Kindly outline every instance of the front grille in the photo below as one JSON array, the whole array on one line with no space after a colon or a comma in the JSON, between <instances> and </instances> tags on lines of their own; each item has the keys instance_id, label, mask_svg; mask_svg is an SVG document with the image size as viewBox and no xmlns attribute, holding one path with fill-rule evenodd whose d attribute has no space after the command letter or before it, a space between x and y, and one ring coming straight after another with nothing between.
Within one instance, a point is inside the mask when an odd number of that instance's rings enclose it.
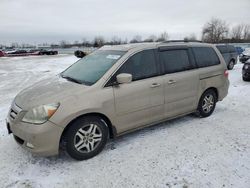
<instances>
[{"instance_id":1,"label":"front grille","mask_svg":"<svg viewBox=\"0 0 250 188\"><path fill-rule=\"evenodd\" d=\"M11 119L12 120L16 120L17 119L19 114L19 113L23 110L19 107L14 103L13 103L9 112L9 116Z\"/></svg>"}]
</instances>

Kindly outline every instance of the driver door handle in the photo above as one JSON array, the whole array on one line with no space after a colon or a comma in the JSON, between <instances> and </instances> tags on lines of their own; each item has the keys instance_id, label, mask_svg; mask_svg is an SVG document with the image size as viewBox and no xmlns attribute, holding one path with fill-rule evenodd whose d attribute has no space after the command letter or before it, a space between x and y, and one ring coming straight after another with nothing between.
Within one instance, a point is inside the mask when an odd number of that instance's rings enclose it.
<instances>
[{"instance_id":1,"label":"driver door handle","mask_svg":"<svg viewBox=\"0 0 250 188\"><path fill-rule=\"evenodd\" d=\"M174 80L170 80L169 79L168 84L175 84L177 82Z\"/></svg>"}]
</instances>

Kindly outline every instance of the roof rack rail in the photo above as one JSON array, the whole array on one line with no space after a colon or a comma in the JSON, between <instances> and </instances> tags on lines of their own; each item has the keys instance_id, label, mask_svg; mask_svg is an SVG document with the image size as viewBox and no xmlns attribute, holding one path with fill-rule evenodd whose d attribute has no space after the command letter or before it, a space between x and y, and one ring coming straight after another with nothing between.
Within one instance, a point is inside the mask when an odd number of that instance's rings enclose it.
<instances>
[{"instance_id":1,"label":"roof rack rail","mask_svg":"<svg viewBox=\"0 0 250 188\"><path fill-rule=\"evenodd\" d=\"M198 40L191 40L186 39L182 40L171 40L163 41L163 43L177 42L197 42L202 43L202 41Z\"/></svg>"}]
</instances>

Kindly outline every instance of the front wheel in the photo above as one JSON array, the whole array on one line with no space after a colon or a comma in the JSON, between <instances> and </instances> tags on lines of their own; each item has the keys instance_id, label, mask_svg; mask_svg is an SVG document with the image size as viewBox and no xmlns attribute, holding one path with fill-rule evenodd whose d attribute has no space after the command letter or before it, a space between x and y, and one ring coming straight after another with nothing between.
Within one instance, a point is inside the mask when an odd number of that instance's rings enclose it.
<instances>
[{"instance_id":1,"label":"front wheel","mask_svg":"<svg viewBox=\"0 0 250 188\"><path fill-rule=\"evenodd\" d=\"M73 158L77 160L85 160L93 157L100 153L103 149L106 144L108 137L108 128L105 122L101 118L93 116L89 116L91 117L83 117L76 120L69 128L66 135L66 149L68 154Z\"/></svg>"},{"instance_id":2,"label":"front wheel","mask_svg":"<svg viewBox=\"0 0 250 188\"><path fill-rule=\"evenodd\" d=\"M234 62L235 61L231 60L228 65L228 70L232 70L234 67Z\"/></svg>"},{"instance_id":3,"label":"front wheel","mask_svg":"<svg viewBox=\"0 0 250 188\"><path fill-rule=\"evenodd\" d=\"M243 81L250 81L250 79L243 76L242 77Z\"/></svg>"},{"instance_id":4,"label":"front wheel","mask_svg":"<svg viewBox=\"0 0 250 188\"><path fill-rule=\"evenodd\" d=\"M198 113L200 117L206 117L210 116L213 112L215 108L217 100L216 94L214 90L210 89L206 91L202 94L202 95L199 102L198 107Z\"/></svg>"}]
</instances>

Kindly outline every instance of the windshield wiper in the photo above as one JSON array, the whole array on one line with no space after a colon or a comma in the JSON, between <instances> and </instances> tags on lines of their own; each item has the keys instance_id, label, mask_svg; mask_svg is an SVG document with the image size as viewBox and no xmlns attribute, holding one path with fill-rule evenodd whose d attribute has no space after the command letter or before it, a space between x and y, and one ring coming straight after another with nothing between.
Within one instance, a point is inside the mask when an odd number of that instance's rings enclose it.
<instances>
[{"instance_id":1,"label":"windshield wiper","mask_svg":"<svg viewBox=\"0 0 250 188\"><path fill-rule=\"evenodd\" d=\"M61 77L73 82L80 84L83 84L81 81L68 76L62 75L61 76Z\"/></svg>"}]
</instances>

